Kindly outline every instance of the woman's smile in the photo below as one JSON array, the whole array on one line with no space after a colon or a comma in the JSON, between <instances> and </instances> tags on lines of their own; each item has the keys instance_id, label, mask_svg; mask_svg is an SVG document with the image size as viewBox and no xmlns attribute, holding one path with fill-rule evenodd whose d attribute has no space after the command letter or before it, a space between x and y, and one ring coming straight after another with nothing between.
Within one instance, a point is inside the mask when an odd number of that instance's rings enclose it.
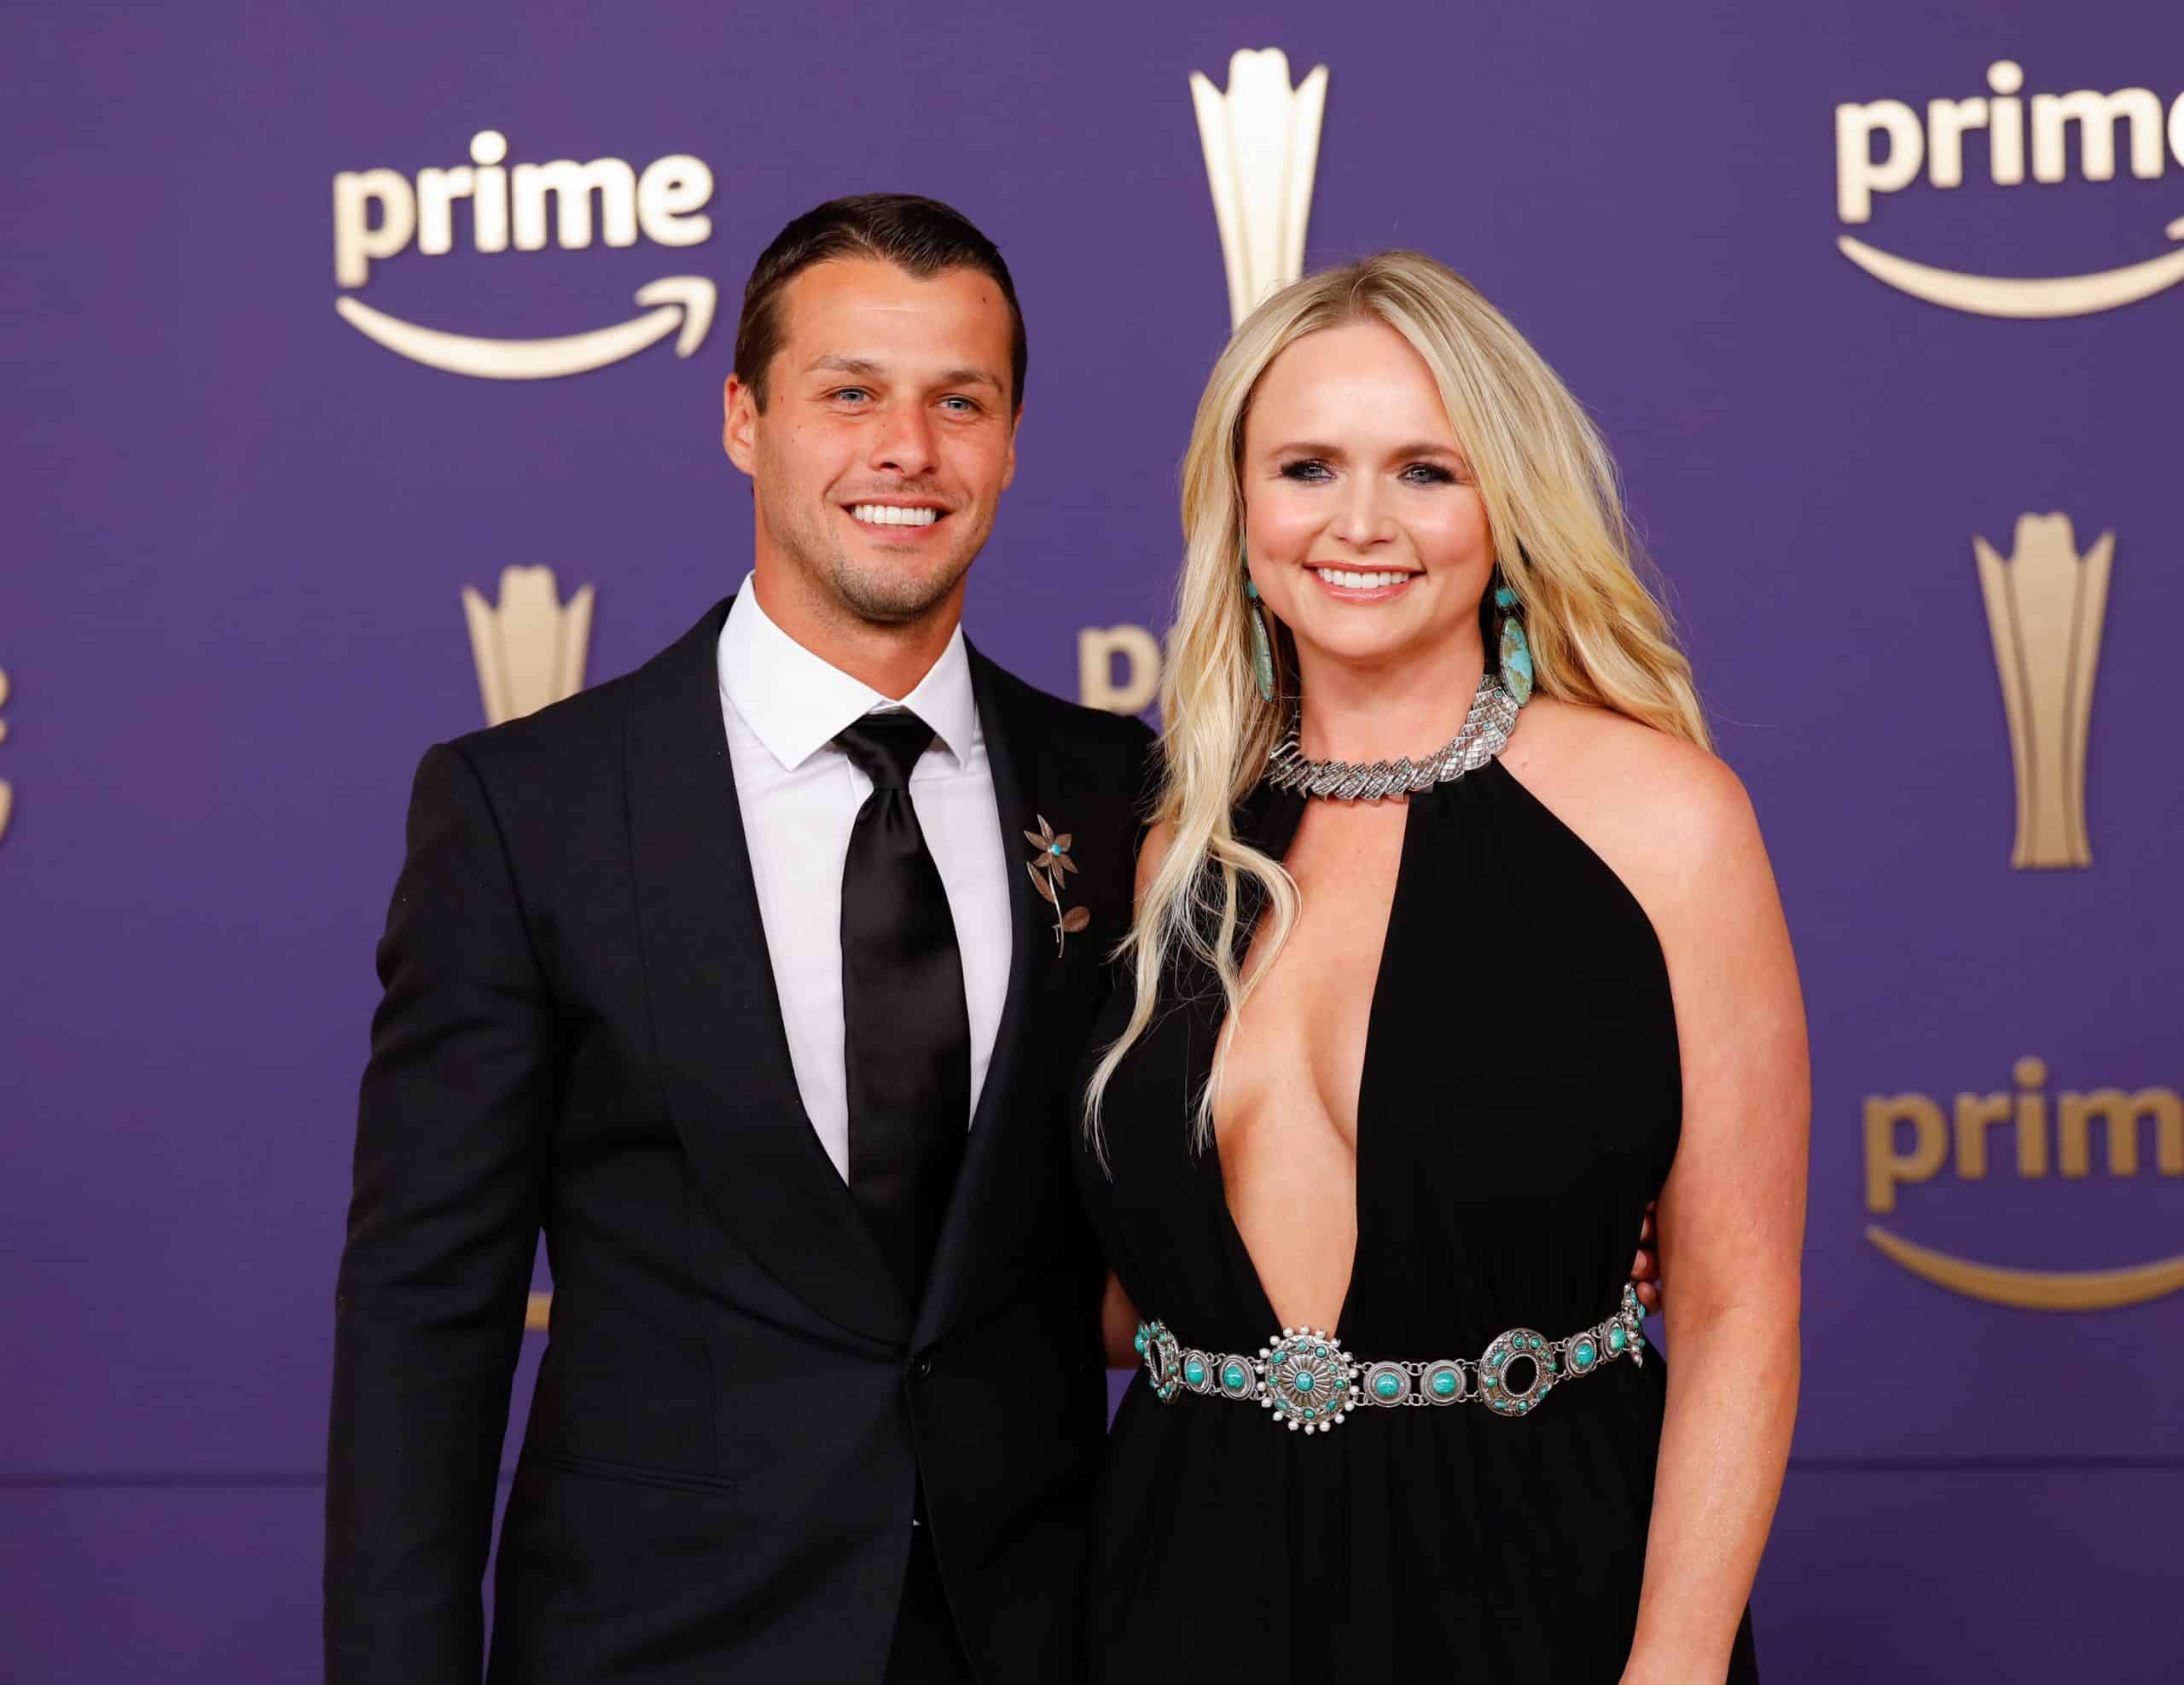
<instances>
[{"instance_id":1,"label":"woman's smile","mask_svg":"<svg viewBox=\"0 0 2184 1685\"><path fill-rule=\"evenodd\" d=\"M1339 601L1362 604L1384 602L1405 594L1414 582L1423 577L1422 570L1350 568L1336 563L1307 563L1307 568L1328 597Z\"/></svg>"}]
</instances>

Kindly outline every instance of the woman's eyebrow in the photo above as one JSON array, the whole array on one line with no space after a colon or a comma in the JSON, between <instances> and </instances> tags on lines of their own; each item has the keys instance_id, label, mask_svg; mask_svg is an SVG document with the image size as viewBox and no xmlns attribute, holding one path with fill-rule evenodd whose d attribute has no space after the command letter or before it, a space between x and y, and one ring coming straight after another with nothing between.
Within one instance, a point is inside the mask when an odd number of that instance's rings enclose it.
<instances>
[{"instance_id":1,"label":"woman's eyebrow","mask_svg":"<svg viewBox=\"0 0 2184 1685\"><path fill-rule=\"evenodd\" d=\"M1458 448L1440 441L1420 440L1400 444L1387 453L1388 460L1414 460L1420 457L1438 457L1461 465L1468 461ZM1349 460L1350 453L1338 444L1323 441L1301 440L1287 443L1273 447L1272 455L1308 456L1335 460Z\"/></svg>"}]
</instances>

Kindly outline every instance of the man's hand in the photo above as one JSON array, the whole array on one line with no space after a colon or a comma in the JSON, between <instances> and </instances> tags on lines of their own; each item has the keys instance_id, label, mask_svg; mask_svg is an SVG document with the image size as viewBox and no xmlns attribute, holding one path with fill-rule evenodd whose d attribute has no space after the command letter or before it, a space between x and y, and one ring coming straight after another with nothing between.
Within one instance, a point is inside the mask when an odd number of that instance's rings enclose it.
<instances>
[{"instance_id":1,"label":"man's hand","mask_svg":"<svg viewBox=\"0 0 2184 1685\"><path fill-rule=\"evenodd\" d=\"M1636 1284L1636 1293L1649 1312L1657 1312L1662 1308L1662 1285L1659 1281L1655 1231L1655 1203L1648 1203L1642 1220L1637 1250L1630 1272L1631 1280Z\"/></svg>"}]
</instances>

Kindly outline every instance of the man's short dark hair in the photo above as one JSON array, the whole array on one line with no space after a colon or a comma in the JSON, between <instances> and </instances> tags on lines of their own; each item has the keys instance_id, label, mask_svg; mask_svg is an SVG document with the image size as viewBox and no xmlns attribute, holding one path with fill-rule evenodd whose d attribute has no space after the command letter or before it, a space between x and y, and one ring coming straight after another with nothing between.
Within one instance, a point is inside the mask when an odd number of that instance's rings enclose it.
<instances>
[{"instance_id":1,"label":"man's short dark hair","mask_svg":"<svg viewBox=\"0 0 2184 1685\"><path fill-rule=\"evenodd\" d=\"M922 280L956 268L980 272L996 282L1009 309L1012 329L1012 409L1021 410L1028 357L1026 330L1008 270L996 246L961 213L935 200L909 195L874 194L834 199L799 217L784 228L759 258L746 284L735 347L735 372L751 391L760 411L766 406L768 370L781 340L780 296L794 276L817 264L847 257L884 260Z\"/></svg>"}]
</instances>

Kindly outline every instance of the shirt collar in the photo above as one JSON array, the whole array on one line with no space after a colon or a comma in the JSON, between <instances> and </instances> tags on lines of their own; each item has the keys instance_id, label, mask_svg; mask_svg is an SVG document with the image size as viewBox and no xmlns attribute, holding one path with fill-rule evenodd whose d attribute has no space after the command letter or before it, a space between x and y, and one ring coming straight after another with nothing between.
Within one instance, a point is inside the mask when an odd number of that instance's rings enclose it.
<instances>
[{"instance_id":1,"label":"shirt collar","mask_svg":"<svg viewBox=\"0 0 2184 1685\"><path fill-rule=\"evenodd\" d=\"M717 665L721 690L756 737L786 771L797 769L854 721L875 709L906 707L934 729L936 747L950 753L960 767L968 763L982 741L963 633L958 625L941 655L899 705L803 647L770 619L760 604L749 577L730 605L717 647Z\"/></svg>"}]
</instances>

